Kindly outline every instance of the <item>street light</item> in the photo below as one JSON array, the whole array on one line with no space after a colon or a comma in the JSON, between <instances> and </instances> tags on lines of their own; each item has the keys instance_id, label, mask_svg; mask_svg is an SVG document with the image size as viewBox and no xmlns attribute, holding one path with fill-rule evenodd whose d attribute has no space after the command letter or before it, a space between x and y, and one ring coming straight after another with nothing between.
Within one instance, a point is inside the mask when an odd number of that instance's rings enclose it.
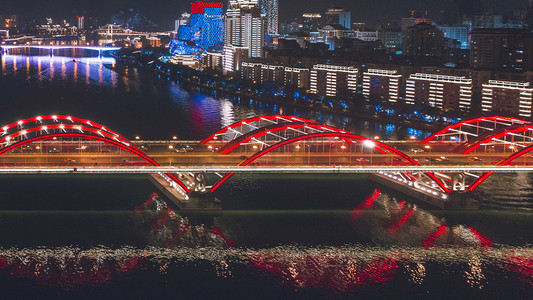
<instances>
[{"instance_id":1,"label":"street light","mask_svg":"<svg viewBox=\"0 0 533 300\"><path fill-rule=\"evenodd\" d=\"M373 149L376 145L375 142L374 142L370 140L365 140L363 143L363 145L369 148L370 148L371 159L370 161L371 165L373 164L372 159Z\"/></svg>"}]
</instances>

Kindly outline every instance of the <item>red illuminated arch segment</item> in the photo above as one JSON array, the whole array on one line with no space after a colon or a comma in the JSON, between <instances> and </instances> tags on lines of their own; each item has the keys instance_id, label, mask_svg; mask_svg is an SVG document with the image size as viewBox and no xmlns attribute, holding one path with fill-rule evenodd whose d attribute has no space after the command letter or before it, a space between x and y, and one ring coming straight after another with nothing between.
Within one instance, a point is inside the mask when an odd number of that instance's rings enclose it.
<instances>
[{"instance_id":1,"label":"red illuminated arch segment","mask_svg":"<svg viewBox=\"0 0 533 300\"><path fill-rule=\"evenodd\" d=\"M220 130L216 133L203 140L200 144L202 145L214 140L219 136L228 133L233 129L240 127L247 124L263 121L274 121L270 124L276 124L280 119L285 123L317 123L314 121L294 116L276 115L270 115L268 116L260 116L247 119L237 122L224 128Z\"/></svg>"}]
</instances>

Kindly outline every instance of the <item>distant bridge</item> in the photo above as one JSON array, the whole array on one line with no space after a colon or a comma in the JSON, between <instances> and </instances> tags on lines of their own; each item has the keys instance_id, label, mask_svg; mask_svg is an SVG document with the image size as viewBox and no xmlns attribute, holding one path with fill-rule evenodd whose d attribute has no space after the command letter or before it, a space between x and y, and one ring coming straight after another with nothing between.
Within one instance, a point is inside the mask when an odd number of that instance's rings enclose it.
<instances>
[{"instance_id":1,"label":"distant bridge","mask_svg":"<svg viewBox=\"0 0 533 300\"><path fill-rule=\"evenodd\" d=\"M69 49L78 49L98 51L100 53L110 51L116 51L122 49L119 47L112 47L92 46L88 46L56 45L0 45L0 49L4 52L15 49L38 49L47 50L51 52L56 50Z\"/></svg>"}]
</instances>

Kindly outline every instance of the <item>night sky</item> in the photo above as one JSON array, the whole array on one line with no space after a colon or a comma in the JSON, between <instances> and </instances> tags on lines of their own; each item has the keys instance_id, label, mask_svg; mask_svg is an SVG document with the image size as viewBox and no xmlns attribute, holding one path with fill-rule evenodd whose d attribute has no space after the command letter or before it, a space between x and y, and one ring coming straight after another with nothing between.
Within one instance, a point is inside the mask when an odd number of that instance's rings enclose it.
<instances>
[{"instance_id":1,"label":"night sky","mask_svg":"<svg viewBox=\"0 0 533 300\"><path fill-rule=\"evenodd\" d=\"M190 4L194 0L81 0L0 0L0 13L16 13L24 18L35 19L50 16L57 19L70 17L76 13L75 9L81 10L85 9L90 13L97 15L102 23L106 22L113 13L122 8L130 6L136 7L152 19L161 25L162 29L169 30L173 28L173 20L183 12L189 10ZM280 21L284 22L295 16L300 16L305 12L323 12L328 6L338 6L352 12L352 21L359 21L373 24L381 19L387 19L397 21L411 8L426 6L429 10L431 18L438 19L439 12L445 4L446 0L335 0L331 1L319 0L280 0ZM501 13L509 13L515 9L524 9L527 5L527 0L455 0L462 3L481 2L486 9ZM223 0L225 5L228 0Z\"/></svg>"}]
</instances>

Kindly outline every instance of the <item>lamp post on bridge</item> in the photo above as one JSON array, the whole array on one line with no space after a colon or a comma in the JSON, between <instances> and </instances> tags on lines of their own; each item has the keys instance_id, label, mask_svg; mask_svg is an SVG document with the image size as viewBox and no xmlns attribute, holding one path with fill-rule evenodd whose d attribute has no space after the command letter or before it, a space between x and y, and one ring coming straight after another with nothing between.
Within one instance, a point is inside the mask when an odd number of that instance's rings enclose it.
<instances>
[{"instance_id":1,"label":"lamp post on bridge","mask_svg":"<svg viewBox=\"0 0 533 300\"><path fill-rule=\"evenodd\" d=\"M373 164L372 160L373 156L373 148L375 147L375 143L373 141L369 140L365 140L362 144L370 149L370 158L371 156L370 162L372 166Z\"/></svg>"}]
</instances>

